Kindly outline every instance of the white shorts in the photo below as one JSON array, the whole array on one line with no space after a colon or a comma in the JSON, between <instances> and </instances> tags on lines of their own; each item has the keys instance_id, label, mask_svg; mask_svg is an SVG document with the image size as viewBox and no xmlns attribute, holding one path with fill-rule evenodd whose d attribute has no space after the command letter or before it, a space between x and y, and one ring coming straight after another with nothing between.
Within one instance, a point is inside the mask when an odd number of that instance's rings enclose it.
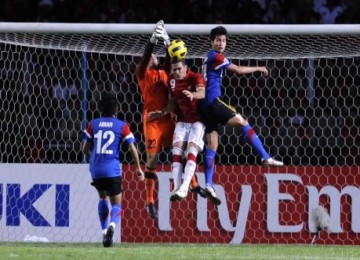
<instances>
[{"instance_id":1,"label":"white shorts","mask_svg":"<svg viewBox=\"0 0 360 260\"><path fill-rule=\"evenodd\" d=\"M205 131L205 125L201 122L189 123L181 122L177 122L175 126L175 128L173 140L173 144L174 144L178 142L191 142L197 145L198 145L200 151L204 150L203 149L204 143L203 139Z\"/></svg>"}]
</instances>

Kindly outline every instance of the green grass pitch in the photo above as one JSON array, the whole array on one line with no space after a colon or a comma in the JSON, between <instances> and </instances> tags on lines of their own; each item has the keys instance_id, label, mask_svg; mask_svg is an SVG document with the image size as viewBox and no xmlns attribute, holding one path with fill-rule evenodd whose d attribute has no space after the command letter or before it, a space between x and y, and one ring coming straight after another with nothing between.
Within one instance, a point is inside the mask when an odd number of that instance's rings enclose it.
<instances>
[{"instance_id":1,"label":"green grass pitch","mask_svg":"<svg viewBox=\"0 0 360 260\"><path fill-rule=\"evenodd\" d=\"M297 259L317 259L321 260L350 259L360 259L360 246L354 246L301 245L250 245L204 244L130 244L128 243L116 244L111 248L103 248L101 244L65 243L18 243L6 242L0 244L0 259L32 259L36 260L57 259L130 259L134 260L141 259L220 259L282 259L286 260Z\"/></svg>"}]
</instances>

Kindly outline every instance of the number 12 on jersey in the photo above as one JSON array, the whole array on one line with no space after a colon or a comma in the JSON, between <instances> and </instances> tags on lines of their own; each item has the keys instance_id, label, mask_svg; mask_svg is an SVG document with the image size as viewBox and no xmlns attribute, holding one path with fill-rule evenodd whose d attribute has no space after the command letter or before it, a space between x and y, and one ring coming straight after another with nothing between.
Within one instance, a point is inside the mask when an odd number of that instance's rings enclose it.
<instances>
[{"instance_id":1,"label":"number 12 on jersey","mask_svg":"<svg viewBox=\"0 0 360 260\"><path fill-rule=\"evenodd\" d=\"M103 130L99 130L94 136L94 137L96 140L96 153L99 154L113 154L113 150L107 148L114 142L115 138L115 135L113 131L109 131L109 130L103 132Z\"/></svg>"}]
</instances>

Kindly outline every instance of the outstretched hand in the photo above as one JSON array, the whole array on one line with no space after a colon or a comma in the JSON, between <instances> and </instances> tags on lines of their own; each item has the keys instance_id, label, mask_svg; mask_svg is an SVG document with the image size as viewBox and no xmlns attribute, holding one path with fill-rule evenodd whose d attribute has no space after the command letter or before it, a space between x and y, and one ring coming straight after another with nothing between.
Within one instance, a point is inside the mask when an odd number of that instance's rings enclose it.
<instances>
[{"instance_id":1,"label":"outstretched hand","mask_svg":"<svg viewBox=\"0 0 360 260\"><path fill-rule=\"evenodd\" d=\"M149 112L148 117L148 121L150 122L157 119L163 117L161 116L165 116L164 115L163 111L159 110L155 111Z\"/></svg>"},{"instance_id":2,"label":"outstretched hand","mask_svg":"<svg viewBox=\"0 0 360 260\"><path fill-rule=\"evenodd\" d=\"M163 20L159 20L161 21L158 21L154 29L154 31L150 39L150 42L154 44L157 44L158 40L160 39L164 41L164 45L167 46L170 44L170 39L165 29L164 23Z\"/></svg>"},{"instance_id":3,"label":"outstretched hand","mask_svg":"<svg viewBox=\"0 0 360 260\"><path fill-rule=\"evenodd\" d=\"M192 101L194 97L194 94L191 92L187 90L183 90L182 92L186 97L190 99L190 101Z\"/></svg>"},{"instance_id":4,"label":"outstretched hand","mask_svg":"<svg viewBox=\"0 0 360 260\"><path fill-rule=\"evenodd\" d=\"M163 20L161 20L157 22L154 28L154 30L152 36L150 38L150 42L153 44L157 44L157 42L160 37L161 31L163 27L164 29L164 24Z\"/></svg>"},{"instance_id":5,"label":"outstretched hand","mask_svg":"<svg viewBox=\"0 0 360 260\"><path fill-rule=\"evenodd\" d=\"M259 71L264 75L262 76L268 76L269 74L269 72L267 68L265 67L259 67Z\"/></svg>"}]
</instances>

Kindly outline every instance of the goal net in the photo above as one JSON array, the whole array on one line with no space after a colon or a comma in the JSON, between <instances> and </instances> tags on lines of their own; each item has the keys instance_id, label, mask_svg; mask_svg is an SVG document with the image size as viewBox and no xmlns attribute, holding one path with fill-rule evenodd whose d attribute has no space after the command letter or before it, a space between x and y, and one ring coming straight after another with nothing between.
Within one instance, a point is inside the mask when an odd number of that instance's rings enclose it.
<instances>
[{"instance_id":1,"label":"goal net","mask_svg":"<svg viewBox=\"0 0 360 260\"><path fill-rule=\"evenodd\" d=\"M124 200L125 215L122 221L122 241L143 242L308 243L317 229L311 221L311 210L320 203L330 211L334 231L319 238L320 243L359 244L360 219L359 182L360 167L360 92L359 87L360 43L359 26L355 25L224 25L229 33L226 55L234 64L246 66L266 66L270 72L269 78L254 74L239 76L227 72L223 78L224 101L229 103L248 119L272 156L282 160L286 166L278 169L260 167L260 158L244 140L240 130L219 126L220 145L216 159L215 190L223 196L223 202L218 208L191 193L186 201L169 204L168 195L171 179L171 150L163 150L158 167L158 206L161 219L153 221L146 216L144 185L131 179L131 156L127 153L122 154L124 170ZM0 161L5 169L10 166L20 177L16 182L23 183L27 178L21 165L44 169L42 173L51 176L55 164L61 169L62 165L84 166L81 144L82 130L90 119L100 115L97 104L103 91L116 91L121 110L119 117L128 122L137 139L142 162L146 160L142 123L142 97L133 73L155 25L147 24L78 24L0 23L0 92L1 102ZM22 221L11 223L11 195L22 202L29 196L27 190L45 192L45 187L27 180L18 195L13 189L11 176L0 184L0 222L6 228L22 227L25 222L34 227L38 222L26 214L28 207L35 212L56 212L48 230L71 226L71 211L82 204L95 217L92 234L73 231L69 239L61 229L61 236L54 236L54 241L100 241L100 224L96 222L97 198L84 204L79 200L72 201L64 206L69 224L61 222L61 202L58 195L67 193L66 186L53 183L57 203L51 210L30 200L30 206L18 206L16 215ZM202 61L209 49L209 32L215 25L178 25L170 24L165 26L171 38L182 38L189 49L187 63L191 69L200 72ZM19 240L24 233L20 232L18 236L3 235L2 240ZM202 159L200 155L198 178L203 186ZM155 53L164 58L163 46L155 47ZM79 176L68 178L69 185L81 181ZM74 197L81 196L75 188L68 193L74 192ZM89 186L90 180L86 180L91 193L97 192ZM88 176L86 171L73 175Z\"/></svg>"}]
</instances>

